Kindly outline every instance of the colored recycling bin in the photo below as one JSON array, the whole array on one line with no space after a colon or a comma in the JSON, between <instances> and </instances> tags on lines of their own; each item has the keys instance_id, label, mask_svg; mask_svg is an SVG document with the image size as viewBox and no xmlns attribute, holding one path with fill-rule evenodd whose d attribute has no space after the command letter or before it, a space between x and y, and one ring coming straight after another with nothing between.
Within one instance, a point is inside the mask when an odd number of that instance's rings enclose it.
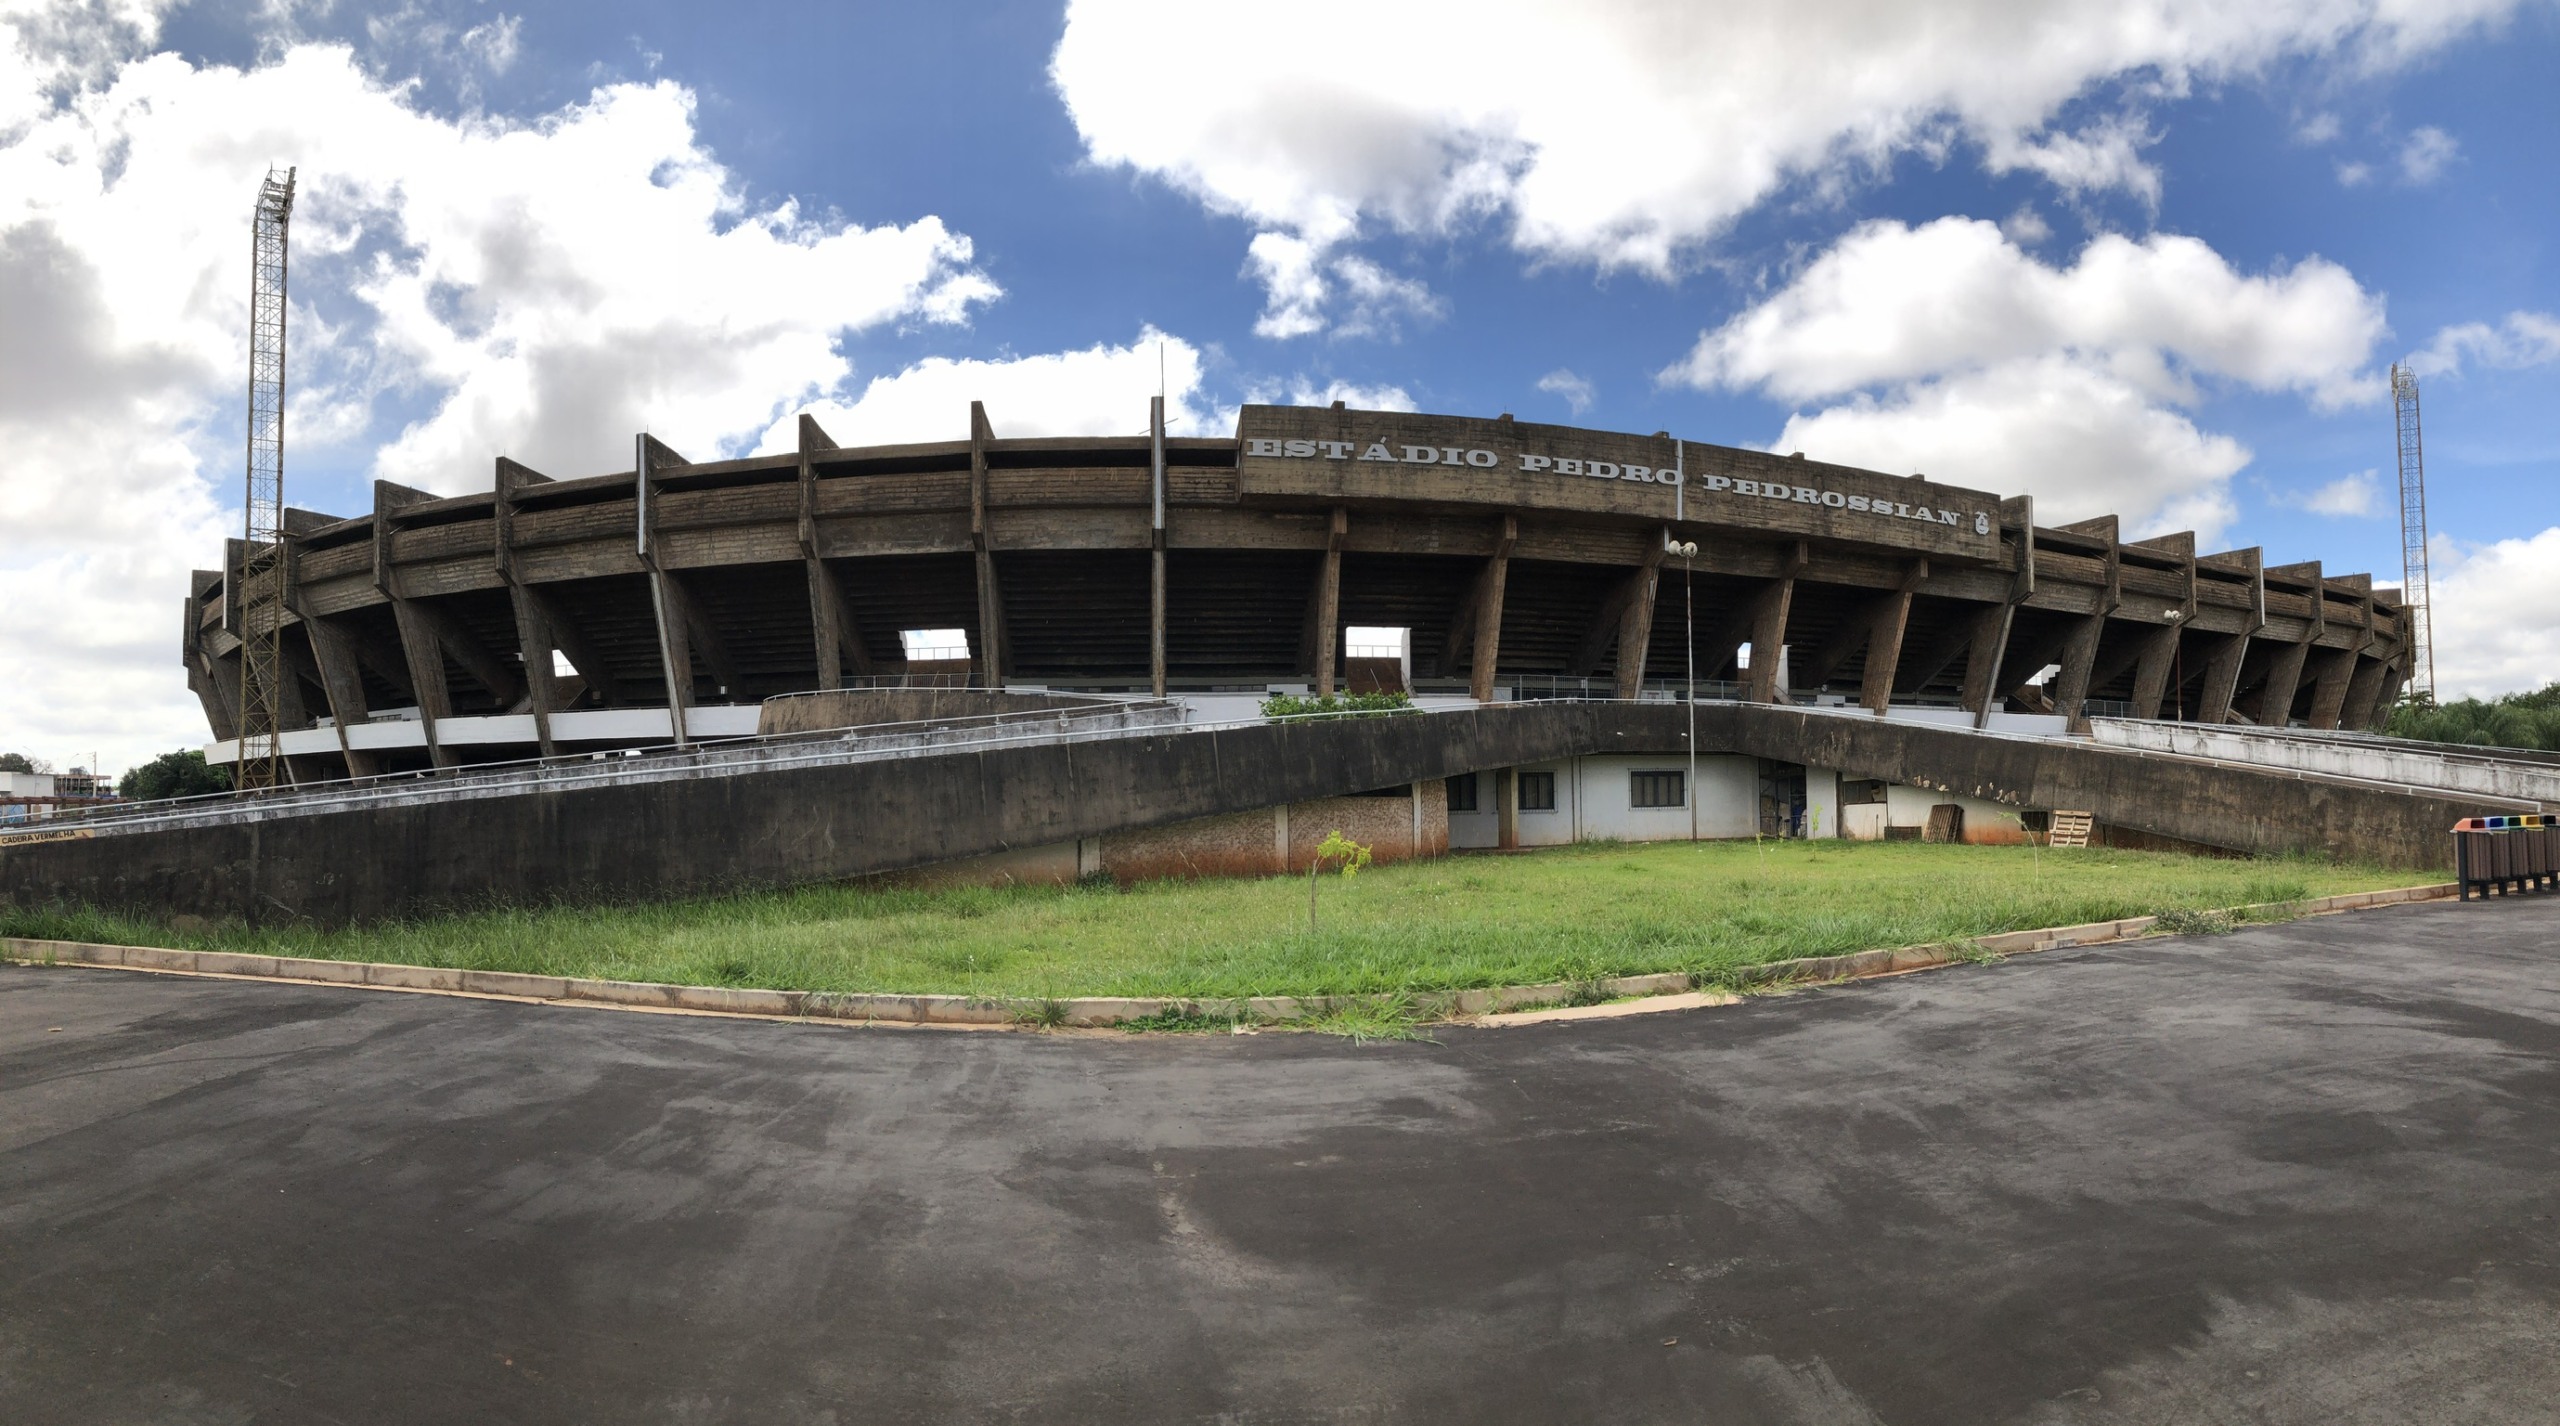
<instances>
[{"instance_id":1,"label":"colored recycling bin","mask_svg":"<svg viewBox=\"0 0 2560 1426\"><path fill-rule=\"evenodd\" d=\"M2460 894L2463 899L2560 889L2560 819L2542 813L2488 815L2462 819L2451 829Z\"/></svg>"}]
</instances>

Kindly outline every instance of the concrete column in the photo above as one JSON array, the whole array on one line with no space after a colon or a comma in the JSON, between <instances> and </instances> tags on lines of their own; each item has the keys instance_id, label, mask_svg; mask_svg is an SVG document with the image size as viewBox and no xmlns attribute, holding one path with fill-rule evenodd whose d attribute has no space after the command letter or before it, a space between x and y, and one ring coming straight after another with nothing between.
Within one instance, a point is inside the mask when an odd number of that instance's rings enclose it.
<instances>
[{"instance_id":1,"label":"concrete column","mask_svg":"<svg viewBox=\"0 0 2560 1426\"><path fill-rule=\"evenodd\" d=\"M2181 624L2173 623L2159 628L2146 637L2138 659L2130 716L2139 719L2159 719L2176 662Z\"/></svg>"},{"instance_id":2,"label":"concrete column","mask_svg":"<svg viewBox=\"0 0 2560 1426\"><path fill-rule=\"evenodd\" d=\"M1788 692L1780 677L1788 615L1791 609L1793 574L1782 576L1761 594L1755 606L1750 631L1751 661L1745 682L1745 700L1757 703L1783 703Z\"/></svg>"},{"instance_id":3,"label":"concrete column","mask_svg":"<svg viewBox=\"0 0 2560 1426\"><path fill-rule=\"evenodd\" d=\"M2361 718L2350 726L2380 732L2386 726L2389 714L2396 703L2400 689L2410 675L2410 665L2405 655L2397 655L2381 664L2380 676L2376 679L2370 703L2363 709Z\"/></svg>"},{"instance_id":4,"label":"concrete column","mask_svg":"<svg viewBox=\"0 0 2560 1426\"><path fill-rule=\"evenodd\" d=\"M370 777L379 772L378 761L370 751L352 747L348 729L369 723L370 715L357 654L348 635L326 619L306 614L302 620L339 735L340 746L351 777Z\"/></svg>"},{"instance_id":5,"label":"concrete column","mask_svg":"<svg viewBox=\"0 0 2560 1426\"><path fill-rule=\"evenodd\" d=\"M1162 396L1156 396L1150 402L1152 501L1150 614L1150 678L1153 697L1163 698L1167 690L1166 653L1166 615L1167 593L1166 547L1167 495L1164 449L1164 413Z\"/></svg>"},{"instance_id":6,"label":"concrete column","mask_svg":"<svg viewBox=\"0 0 2560 1426\"><path fill-rule=\"evenodd\" d=\"M1927 560L1915 560L1907 570L1900 587L1877 606L1867 641L1867 651L1859 702L1876 716L1883 716L1889 708L1915 590L1928 576Z\"/></svg>"},{"instance_id":7,"label":"concrete column","mask_svg":"<svg viewBox=\"0 0 2560 1426\"><path fill-rule=\"evenodd\" d=\"M1657 534L1642 565L1630 577L1625 609L1619 621L1615 646L1616 667L1615 694L1621 700L1634 700L1641 696L1657 601L1660 568L1672 531L1666 525Z\"/></svg>"},{"instance_id":8,"label":"concrete column","mask_svg":"<svg viewBox=\"0 0 2560 1426\"><path fill-rule=\"evenodd\" d=\"M1470 695L1479 703L1491 702L1498 663L1508 560L1517 539L1517 517L1504 515L1497 531L1494 549L1477 581L1469 628L1470 645Z\"/></svg>"},{"instance_id":9,"label":"concrete column","mask_svg":"<svg viewBox=\"0 0 2560 1426\"><path fill-rule=\"evenodd\" d=\"M538 744L542 757L554 757L557 751L551 723L552 714L562 707L552 662L556 642L538 608L511 584L510 590L530 711L535 720Z\"/></svg>"},{"instance_id":10,"label":"concrete column","mask_svg":"<svg viewBox=\"0 0 2560 1426\"><path fill-rule=\"evenodd\" d=\"M985 687L1000 688L1011 668L1000 583L995 565L988 519L988 470L986 448L993 440L992 429L981 402L972 401L970 409L971 433L971 528L975 562L980 663Z\"/></svg>"},{"instance_id":11,"label":"concrete column","mask_svg":"<svg viewBox=\"0 0 2560 1426\"><path fill-rule=\"evenodd\" d=\"M2283 646L2276 653L2248 711L2248 715L2257 726L2280 728L2286 726L2310 650L2308 640Z\"/></svg>"},{"instance_id":12,"label":"concrete column","mask_svg":"<svg viewBox=\"0 0 2560 1426\"><path fill-rule=\"evenodd\" d=\"M1340 650L1340 578L1342 549L1347 535L1347 508L1335 507L1331 515L1326 549L1320 559L1308 600L1301 640L1300 663L1317 697L1335 692Z\"/></svg>"},{"instance_id":13,"label":"concrete column","mask_svg":"<svg viewBox=\"0 0 2560 1426\"><path fill-rule=\"evenodd\" d=\"M1972 632L1968 642L1966 670L1960 690L1960 705L1973 715L1976 728L1986 726L1999 689L1999 675L2016 606L2006 602L1984 608L1973 617Z\"/></svg>"},{"instance_id":14,"label":"concrete column","mask_svg":"<svg viewBox=\"0 0 2560 1426\"><path fill-rule=\"evenodd\" d=\"M804 411L798 418L799 541L807 573L813 625L813 652L819 688L840 689L848 661L858 674L871 674L872 666L858 624L833 571L825 563L818 535L814 455L837 448L818 423Z\"/></svg>"},{"instance_id":15,"label":"concrete column","mask_svg":"<svg viewBox=\"0 0 2560 1426\"><path fill-rule=\"evenodd\" d=\"M1502 768L1495 772L1495 791L1497 802L1497 844L1500 849L1516 849L1518 845L1518 805L1516 768Z\"/></svg>"},{"instance_id":16,"label":"concrete column","mask_svg":"<svg viewBox=\"0 0 2560 1426\"><path fill-rule=\"evenodd\" d=\"M2198 720L2206 724L2222 724L2229 720L2250 638L2247 632L2225 636L2208 659L2203 677Z\"/></svg>"},{"instance_id":17,"label":"concrete column","mask_svg":"<svg viewBox=\"0 0 2560 1426\"><path fill-rule=\"evenodd\" d=\"M2052 684L2055 711L2068 720L2068 726L2078 729L2086 726L2084 709L2105 624L2105 615L2099 612L2082 620L2073 627L2062 650L2060 669Z\"/></svg>"},{"instance_id":18,"label":"concrete column","mask_svg":"<svg viewBox=\"0 0 2560 1426\"><path fill-rule=\"evenodd\" d=\"M451 718L450 688L447 680L443 650L432 628L411 600L395 598L392 605L410 680L416 696L432 765L440 769L454 766L454 760L441 745L438 729L439 720Z\"/></svg>"},{"instance_id":19,"label":"concrete column","mask_svg":"<svg viewBox=\"0 0 2560 1426\"><path fill-rule=\"evenodd\" d=\"M2369 727L2372 708L2383 695L2389 664L2386 660L2359 656L2340 711L2339 727L2348 730L2357 730Z\"/></svg>"},{"instance_id":20,"label":"concrete column","mask_svg":"<svg viewBox=\"0 0 2560 1426\"><path fill-rule=\"evenodd\" d=\"M683 746L690 741L687 714L692 701L692 652L689 625L679 594L671 588L666 572L652 568L649 573L652 608L659 636L662 676L665 682L673 742Z\"/></svg>"},{"instance_id":21,"label":"concrete column","mask_svg":"<svg viewBox=\"0 0 2560 1426\"><path fill-rule=\"evenodd\" d=\"M2319 657L2319 668L2315 679L2307 724L2312 730L2336 731L2340 726L2359 656L2353 648L2324 651Z\"/></svg>"}]
</instances>

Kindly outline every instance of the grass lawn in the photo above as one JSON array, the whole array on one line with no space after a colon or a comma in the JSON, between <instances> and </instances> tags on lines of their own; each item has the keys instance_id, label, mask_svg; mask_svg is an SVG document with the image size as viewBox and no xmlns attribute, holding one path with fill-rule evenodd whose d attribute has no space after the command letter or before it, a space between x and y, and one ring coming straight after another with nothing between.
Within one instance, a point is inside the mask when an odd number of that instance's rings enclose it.
<instances>
[{"instance_id":1,"label":"grass lawn","mask_svg":"<svg viewBox=\"0 0 2560 1426\"><path fill-rule=\"evenodd\" d=\"M226 928L191 934L97 912L0 910L0 934L693 984L1019 997L1314 994L1456 989L1670 971L1707 973L1755 963L2194 908L2286 901L2418 882L2420 874L2300 860L2223 860L2150 853L1821 841L1815 842L1606 844L1395 865L1321 883L1321 931L1308 931L1305 877L1091 886L922 890L850 885L632 906L501 910L338 931Z\"/></svg>"}]
</instances>

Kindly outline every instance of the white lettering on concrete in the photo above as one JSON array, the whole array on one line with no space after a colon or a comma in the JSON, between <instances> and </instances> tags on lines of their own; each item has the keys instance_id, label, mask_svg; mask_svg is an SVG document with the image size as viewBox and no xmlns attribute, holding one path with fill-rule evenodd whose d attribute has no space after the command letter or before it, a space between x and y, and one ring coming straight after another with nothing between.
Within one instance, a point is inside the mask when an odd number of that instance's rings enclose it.
<instances>
[{"instance_id":1,"label":"white lettering on concrete","mask_svg":"<svg viewBox=\"0 0 2560 1426\"><path fill-rule=\"evenodd\" d=\"M1692 479L1704 493L1808 505L1881 519L1902 519L1963 529L1968 523L1977 537L1996 532L1988 512L1972 512L1969 522L1963 512L1785 483L1703 474ZM1357 449L1357 460L1495 470L1503 464L1499 451L1479 448L1402 444L1400 454L1386 443L1339 440L1248 438L1244 443L1245 454L1254 457L1350 459ZM1554 456L1516 451L1519 472L1677 485L1683 477L1673 469L1587 457Z\"/></svg>"}]
</instances>

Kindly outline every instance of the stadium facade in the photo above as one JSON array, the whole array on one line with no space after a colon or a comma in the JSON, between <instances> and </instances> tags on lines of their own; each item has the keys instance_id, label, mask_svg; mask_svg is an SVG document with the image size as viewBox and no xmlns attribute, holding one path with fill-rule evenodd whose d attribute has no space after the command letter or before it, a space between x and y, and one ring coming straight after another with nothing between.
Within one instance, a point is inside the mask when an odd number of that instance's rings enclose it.
<instances>
[{"instance_id":1,"label":"stadium facade","mask_svg":"<svg viewBox=\"0 0 2560 1426\"><path fill-rule=\"evenodd\" d=\"M448 498L377 481L373 511L349 518L293 510L285 607L242 611L224 571L198 571L184 611L184 659L222 761L237 755L241 620L281 618L288 666L284 751L301 782L751 734L763 698L814 689L935 682L1192 698L1401 685L1426 701L1668 696L1694 675L1705 697L1923 710L1989 727L2012 715L2077 723L2091 714L2325 729L2377 726L2409 672L2395 593L2312 562L2266 567L2256 549L2201 553L2190 534L2124 542L2114 518L2040 527L2028 498L1706 443L1490 419L1324 408L1245 407L1234 438L999 438L973 405L967 440L843 449L804 416L796 453L696 464L641 434L632 470L557 481L500 458L492 490ZM1354 658L1343 631L1359 625L1406 631L1391 658Z\"/></svg>"}]
</instances>

